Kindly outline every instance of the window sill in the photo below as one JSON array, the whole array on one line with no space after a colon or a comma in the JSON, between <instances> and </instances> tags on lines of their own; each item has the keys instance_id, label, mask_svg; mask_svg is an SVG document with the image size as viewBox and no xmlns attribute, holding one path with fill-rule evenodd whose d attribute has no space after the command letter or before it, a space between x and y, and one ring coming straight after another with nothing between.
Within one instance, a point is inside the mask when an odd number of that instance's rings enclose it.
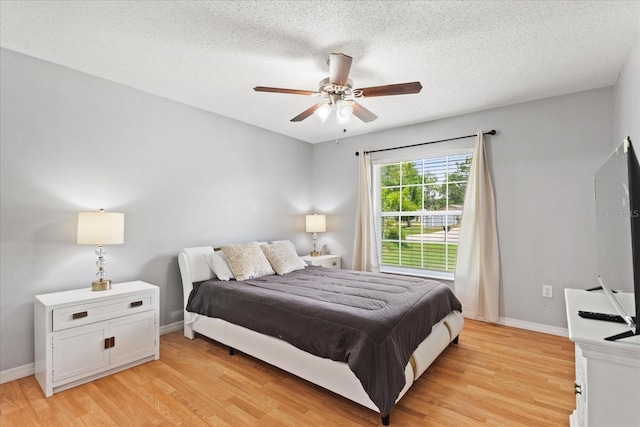
<instances>
[{"instance_id":1,"label":"window sill","mask_svg":"<svg viewBox=\"0 0 640 427\"><path fill-rule=\"evenodd\" d=\"M388 273L404 275L427 278L437 280L444 280L454 282L454 273L413 269L405 268L401 267L385 266L380 266L380 272L384 273Z\"/></svg>"}]
</instances>

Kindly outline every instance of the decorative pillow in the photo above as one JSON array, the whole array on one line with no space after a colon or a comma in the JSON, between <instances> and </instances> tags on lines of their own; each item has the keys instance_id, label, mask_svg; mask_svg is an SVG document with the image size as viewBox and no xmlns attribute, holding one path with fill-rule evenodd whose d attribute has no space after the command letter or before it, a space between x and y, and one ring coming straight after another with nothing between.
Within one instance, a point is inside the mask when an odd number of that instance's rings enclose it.
<instances>
[{"instance_id":1,"label":"decorative pillow","mask_svg":"<svg viewBox=\"0 0 640 427\"><path fill-rule=\"evenodd\" d=\"M222 246L221 249L225 256L237 281L241 281L258 277L275 274L275 273L257 242L249 242L240 244Z\"/></svg>"},{"instance_id":2,"label":"decorative pillow","mask_svg":"<svg viewBox=\"0 0 640 427\"><path fill-rule=\"evenodd\" d=\"M273 268L278 275L283 275L293 271L303 269L306 267L306 263L300 259L290 245L280 242L261 247L266 257Z\"/></svg>"},{"instance_id":3,"label":"decorative pillow","mask_svg":"<svg viewBox=\"0 0 640 427\"><path fill-rule=\"evenodd\" d=\"M278 243L283 243L289 246L296 255L297 253L297 249L292 241L288 240L278 240L274 241L269 242L273 244ZM305 267L308 265L299 255L298 256Z\"/></svg>"},{"instance_id":4,"label":"decorative pillow","mask_svg":"<svg viewBox=\"0 0 640 427\"><path fill-rule=\"evenodd\" d=\"M220 280L224 281L228 281L234 277L233 273L229 264L223 252L221 251L216 251L210 254L204 256L208 264L211 269Z\"/></svg>"},{"instance_id":5,"label":"decorative pillow","mask_svg":"<svg viewBox=\"0 0 640 427\"><path fill-rule=\"evenodd\" d=\"M273 244L280 243L288 245L292 250L293 252L297 254L297 250L294 244L289 240L275 240L277 241L272 241L269 243Z\"/></svg>"}]
</instances>

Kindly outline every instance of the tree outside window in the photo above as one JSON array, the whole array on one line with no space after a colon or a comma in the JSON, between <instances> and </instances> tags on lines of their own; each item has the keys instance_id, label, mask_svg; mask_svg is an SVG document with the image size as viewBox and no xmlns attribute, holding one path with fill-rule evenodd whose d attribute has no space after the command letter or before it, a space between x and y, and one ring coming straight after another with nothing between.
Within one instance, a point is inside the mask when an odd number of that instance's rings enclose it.
<instances>
[{"instance_id":1,"label":"tree outside window","mask_svg":"<svg viewBox=\"0 0 640 427\"><path fill-rule=\"evenodd\" d=\"M376 165L379 176L379 196L377 212L379 216L381 249L380 255L382 272L388 267L414 270L453 273L455 268L459 231L472 153L461 154Z\"/></svg>"}]
</instances>

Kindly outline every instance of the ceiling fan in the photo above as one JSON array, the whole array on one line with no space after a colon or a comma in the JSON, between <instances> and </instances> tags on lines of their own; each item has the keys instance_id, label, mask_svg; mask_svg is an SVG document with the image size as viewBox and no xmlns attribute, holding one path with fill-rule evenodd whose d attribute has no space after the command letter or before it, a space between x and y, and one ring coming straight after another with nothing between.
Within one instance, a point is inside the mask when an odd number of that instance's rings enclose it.
<instances>
[{"instance_id":1,"label":"ceiling fan","mask_svg":"<svg viewBox=\"0 0 640 427\"><path fill-rule=\"evenodd\" d=\"M403 83L357 89L353 89L353 82L348 77L352 61L352 57L339 53L331 53L328 60L329 68L329 76L320 82L318 91L301 90L258 86L254 87L254 91L291 94L322 97L322 101L312 106L293 118L291 122L300 122L315 113L318 118L324 122L335 106L337 121L341 124L349 122L353 114L365 123L375 120L378 117L355 100L359 98L419 93L422 88L420 82Z\"/></svg>"}]
</instances>

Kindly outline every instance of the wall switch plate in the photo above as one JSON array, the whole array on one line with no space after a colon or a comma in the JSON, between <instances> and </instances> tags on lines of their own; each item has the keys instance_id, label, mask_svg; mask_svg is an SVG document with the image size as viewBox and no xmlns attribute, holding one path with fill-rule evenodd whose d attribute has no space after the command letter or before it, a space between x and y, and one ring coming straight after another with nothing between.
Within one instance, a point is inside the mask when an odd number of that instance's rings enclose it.
<instances>
[{"instance_id":1,"label":"wall switch plate","mask_svg":"<svg viewBox=\"0 0 640 427\"><path fill-rule=\"evenodd\" d=\"M548 298L552 298L553 293L551 285L542 285L542 296Z\"/></svg>"}]
</instances>

